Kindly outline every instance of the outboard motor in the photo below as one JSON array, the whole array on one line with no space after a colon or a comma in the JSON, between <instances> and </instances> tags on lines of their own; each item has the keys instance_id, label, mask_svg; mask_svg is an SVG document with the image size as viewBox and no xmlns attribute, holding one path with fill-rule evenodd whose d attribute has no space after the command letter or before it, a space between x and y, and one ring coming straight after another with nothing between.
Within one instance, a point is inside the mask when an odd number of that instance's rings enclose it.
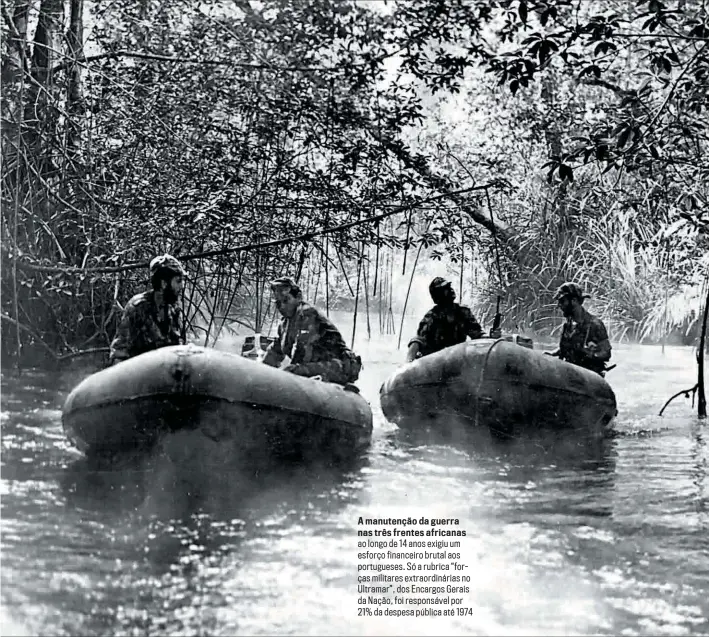
<instances>
[{"instance_id":1,"label":"outboard motor","mask_svg":"<svg viewBox=\"0 0 709 637\"><path fill-rule=\"evenodd\" d=\"M241 355L244 357L260 362L262 361L269 346L275 339L275 337L266 336L258 334L247 336L242 346Z\"/></svg>"}]
</instances>

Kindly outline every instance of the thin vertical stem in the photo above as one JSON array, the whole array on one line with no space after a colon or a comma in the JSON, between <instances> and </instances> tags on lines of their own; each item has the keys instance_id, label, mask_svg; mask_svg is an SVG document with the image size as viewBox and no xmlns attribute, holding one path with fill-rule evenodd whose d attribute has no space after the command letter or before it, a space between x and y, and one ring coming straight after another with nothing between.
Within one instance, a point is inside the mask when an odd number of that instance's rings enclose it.
<instances>
[{"instance_id":1,"label":"thin vertical stem","mask_svg":"<svg viewBox=\"0 0 709 637\"><path fill-rule=\"evenodd\" d=\"M370 317L369 294L369 260L366 260L364 264L364 290L366 309L367 331L368 335L368 339L371 340L371 328Z\"/></svg>"},{"instance_id":2,"label":"thin vertical stem","mask_svg":"<svg viewBox=\"0 0 709 637\"><path fill-rule=\"evenodd\" d=\"M665 348L667 332L668 325L667 324L668 302L668 286L666 281L665 283L665 289L664 310L663 323L662 342L662 346L661 351L663 355L665 352Z\"/></svg>"},{"instance_id":3,"label":"thin vertical stem","mask_svg":"<svg viewBox=\"0 0 709 637\"><path fill-rule=\"evenodd\" d=\"M412 269L404 305L402 310L399 334L397 348L400 348L403 331L403 326L405 318L407 306L414 277L418 261L423 248L423 243L420 243ZM430 224L430 220L427 225L426 232Z\"/></svg>"},{"instance_id":4,"label":"thin vertical stem","mask_svg":"<svg viewBox=\"0 0 709 637\"><path fill-rule=\"evenodd\" d=\"M380 334L384 333L383 301L384 280L386 275L386 265L384 271L381 277L379 277L379 287L378 304L379 324Z\"/></svg>"},{"instance_id":5,"label":"thin vertical stem","mask_svg":"<svg viewBox=\"0 0 709 637\"><path fill-rule=\"evenodd\" d=\"M329 318L330 295L329 292L329 254L328 256L329 248L329 239L330 238L326 237L325 246L325 286L326 308L326 314Z\"/></svg>"},{"instance_id":6,"label":"thin vertical stem","mask_svg":"<svg viewBox=\"0 0 709 637\"><path fill-rule=\"evenodd\" d=\"M387 314L387 333L394 333L395 331L394 327L393 308L393 284L394 262L394 255L393 250L390 253L390 261L389 284L389 294Z\"/></svg>"},{"instance_id":7,"label":"thin vertical stem","mask_svg":"<svg viewBox=\"0 0 709 637\"><path fill-rule=\"evenodd\" d=\"M461 227L461 256L460 267L459 290L459 298L462 303L463 295L464 269L464 262L465 264L464 255L464 250L465 246L464 241L464 231Z\"/></svg>"},{"instance_id":8,"label":"thin vertical stem","mask_svg":"<svg viewBox=\"0 0 709 637\"><path fill-rule=\"evenodd\" d=\"M354 341L356 332L358 308L360 285L362 266L362 259L364 251L364 246L362 241L359 257L358 255L357 278L355 298L354 315L352 336L351 343L351 349L354 348Z\"/></svg>"},{"instance_id":9,"label":"thin vertical stem","mask_svg":"<svg viewBox=\"0 0 709 637\"><path fill-rule=\"evenodd\" d=\"M21 366L22 346L20 326L17 274L18 243L19 209L20 187L20 150L22 142L23 110L22 105L19 109L18 119L17 145L18 153L16 171L13 228L12 271L13 293L13 308L15 316L16 360L16 368L18 375L21 373ZM20 82L20 104L24 104L24 72L22 72ZM21 62L24 56L24 52L21 57Z\"/></svg>"},{"instance_id":10,"label":"thin vertical stem","mask_svg":"<svg viewBox=\"0 0 709 637\"><path fill-rule=\"evenodd\" d=\"M707 406L704 381L704 363L706 348L707 323L709 316L709 274L706 280L707 295L704 306L703 319L699 344L699 348L697 353L698 373L698 381L697 385L698 391L698 417L703 419L707 417Z\"/></svg>"},{"instance_id":11,"label":"thin vertical stem","mask_svg":"<svg viewBox=\"0 0 709 637\"><path fill-rule=\"evenodd\" d=\"M379 222L377 222L376 227L376 231L377 239L376 244L375 267L375 272L373 286L373 296L376 297L377 295L377 286L379 274L380 245L380 229Z\"/></svg>"}]
</instances>

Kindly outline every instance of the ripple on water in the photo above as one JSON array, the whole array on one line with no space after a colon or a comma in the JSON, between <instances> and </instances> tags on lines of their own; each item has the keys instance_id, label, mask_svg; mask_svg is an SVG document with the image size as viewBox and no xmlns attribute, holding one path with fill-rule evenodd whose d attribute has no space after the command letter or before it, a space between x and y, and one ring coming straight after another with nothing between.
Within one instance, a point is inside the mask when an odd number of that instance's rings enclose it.
<instances>
[{"instance_id":1,"label":"ripple on water","mask_svg":"<svg viewBox=\"0 0 709 637\"><path fill-rule=\"evenodd\" d=\"M707 600L707 446L695 418L679 399L660 419L656 414L668 395L668 378L681 387L692 352L668 349L665 359L656 350L618 348L624 374L609 377L620 401L619 436L598 450L517 441L513 444L414 443L381 417L376 391L395 364L367 365L362 391L373 403L376 422L372 447L363 465L345 473L324 472L244 481L227 465L216 461L184 468L153 458L148 470L98 473L76 468L61 429L60 411L69 383L44 374L19 381L3 378L2 426L3 600L30 634L160 635L177 634L378 634L695 634L709 631ZM475 610L472 618L357 618L358 517L457 518L466 532L460 556L473 575L464 601Z\"/></svg>"}]
</instances>

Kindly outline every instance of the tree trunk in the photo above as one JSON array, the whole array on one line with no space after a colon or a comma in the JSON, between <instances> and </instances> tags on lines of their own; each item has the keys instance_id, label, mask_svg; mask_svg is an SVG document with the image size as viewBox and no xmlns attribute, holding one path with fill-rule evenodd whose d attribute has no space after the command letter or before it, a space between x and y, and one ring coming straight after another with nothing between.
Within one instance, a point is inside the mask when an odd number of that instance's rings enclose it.
<instances>
[{"instance_id":1,"label":"tree trunk","mask_svg":"<svg viewBox=\"0 0 709 637\"><path fill-rule=\"evenodd\" d=\"M29 0L18 0L12 16L5 15L5 20L9 22L9 36L7 42L7 53L3 62L1 75L2 81L2 119L7 124L3 126L3 141L2 154L5 165L4 175L7 180L5 185L11 189L16 171L10 167L18 160L17 146L19 137L18 127L21 123L23 106L22 75L27 69L29 55L27 44L27 37L28 17L30 4Z\"/></svg>"},{"instance_id":2,"label":"tree trunk","mask_svg":"<svg viewBox=\"0 0 709 637\"><path fill-rule=\"evenodd\" d=\"M433 171L424 157L413 155L401 140L384 135L373 125L362 122L374 139L393 155L407 168L412 170L425 179L432 188L443 194L451 193L456 189L447 177L440 175ZM492 220L481 210L476 206L470 204L463 195L450 194L450 200L457 204L474 222L484 227L491 232L496 232L499 240L507 241L513 238L515 233L499 220Z\"/></svg>"},{"instance_id":3,"label":"tree trunk","mask_svg":"<svg viewBox=\"0 0 709 637\"><path fill-rule=\"evenodd\" d=\"M29 0L18 0L11 18L9 27L10 31L7 43L7 54L2 66L2 77L3 91L7 91L10 87L18 82L20 74L26 69L26 61L28 57L27 42L27 32L29 8L30 4Z\"/></svg>"},{"instance_id":4,"label":"tree trunk","mask_svg":"<svg viewBox=\"0 0 709 637\"><path fill-rule=\"evenodd\" d=\"M50 101L53 95L53 78L52 67L56 59L60 56L64 10L63 0L42 0L33 45L31 71L34 82L28 86L27 97L24 110L25 142L31 160L34 161L39 173L44 175L51 174L54 170L54 163L50 152L42 146L43 131L52 138L52 123L50 115Z\"/></svg>"},{"instance_id":5,"label":"tree trunk","mask_svg":"<svg viewBox=\"0 0 709 637\"><path fill-rule=\"evenodd\" d=\"M541 94L544 111L550 115L543 123L545 137L550 157L560 157L562 153L561 131L554 110L555 99L554 90L555 79L550 73L546 73L542 86ZM567 198L568 180L564 179L557 185L551 185L551 198L553 205L553 210L559 228L563 234L568 230L568 207Z\"/></svg>"},{"instance_id":6,"label":"tree trunk","mask_svg":"<svg viewBox=\"0 0 709 637\"><path fill-rule=\"evenodd\" d=\"M67 154L71 157L79 152L81 133L85 111L85 105L83 96L81 72L81 63L84 59L83 42L83 0L71 0L70 9L70 24L67 39L71 61L71 65L68 70L67 103L67 110L70 116L67 126Z\"/></svg>"}]
</instances>

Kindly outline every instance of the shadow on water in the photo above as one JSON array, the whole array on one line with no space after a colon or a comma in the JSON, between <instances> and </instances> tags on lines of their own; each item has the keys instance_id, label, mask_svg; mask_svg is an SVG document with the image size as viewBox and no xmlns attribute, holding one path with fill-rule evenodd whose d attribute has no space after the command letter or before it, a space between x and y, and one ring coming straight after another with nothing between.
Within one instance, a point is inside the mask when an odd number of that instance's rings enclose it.
<instances>
[{"instance_id":1,"label":"shadow on water","mask_svg":"<svg viewBox=\"0 0 709 637\"><path fill-rule=\"evenodd\" d=\"M560 430L542 429L513 436L496 434L487 428L471 426L465 419L457 419L447 416L445 420L434 422L429 419L418 423L409 423L391 433L398 444L407 447L451 446L467 454L480 463L490 459L503 460L513 465L522 465L528 468L552 466L559 469L606 470L613 468L615 459L613 437L584 436L573 430Z\"/></svg>"},{"instance_id":2,"label":"shadow on water","mask_svg":"<svg viewBox=\"0 0 709 637\"><path fill-rule=\"evenodd\" d=\"M392 443L401 449L405 449L410 457L443 464L467 462L471 468L473 479L486 485L485 492L496 495L481 514L488 517L504 518L508 522L529 522L534 519L541 525L594 520L613 517L613 493L617 476L617 443L613 437L579 437L578 432L541 430L512 437L500 437L485 429L475 429L463 421L456 422L448 418L443 426L432 426L430 421L418 427L409 426L391 432ZM505 502L515 502L515 507L505 506Z\"/></svg>"},{"instance_id":3,"label":"shadow on water","mask_svg":"<svg viewBox=\"0 0 709 637\"><path fill-rule=\"evenodd\" d=\"M84 457L68 466L60 482L67 507L93 519L106 528L118 529L135 547L123 547L122 558L147 560L154 575L178 571L184 574L197 565L204 566L205 561L238 555L261 536L265 537L330 519L356 500L359 486L356 476L369 461L363 456L343 465L285 463L276 468L254 470L227 462L218 456L203 456L202 461L193 465L181 464L162 446L152 453L141 457L123 458L122 465L107 469Z\"/></svg>"},{"instance_id":4,"label":"shadow on water","mask_svg":"<svg viewBox=\"0 0 709 637\"><path fill-rule=\"evenodd\" d=\"M150 452L111 458L110 464L106 459L81 458L67 468L60 482L68 505L89 510L127 512L158 519L188 519L197 514L206 514L216 519L232 519L254 511L261 515L270 503L291 503L296 509L304 498L311 499L338 489L353 478L368 462L366 455L360 455L337 465L321 462L304 463L278 461L253 463L235 455L233 447L215 442L195 431L186 431L168 435Z\"/></svg>"}]
</instances>

